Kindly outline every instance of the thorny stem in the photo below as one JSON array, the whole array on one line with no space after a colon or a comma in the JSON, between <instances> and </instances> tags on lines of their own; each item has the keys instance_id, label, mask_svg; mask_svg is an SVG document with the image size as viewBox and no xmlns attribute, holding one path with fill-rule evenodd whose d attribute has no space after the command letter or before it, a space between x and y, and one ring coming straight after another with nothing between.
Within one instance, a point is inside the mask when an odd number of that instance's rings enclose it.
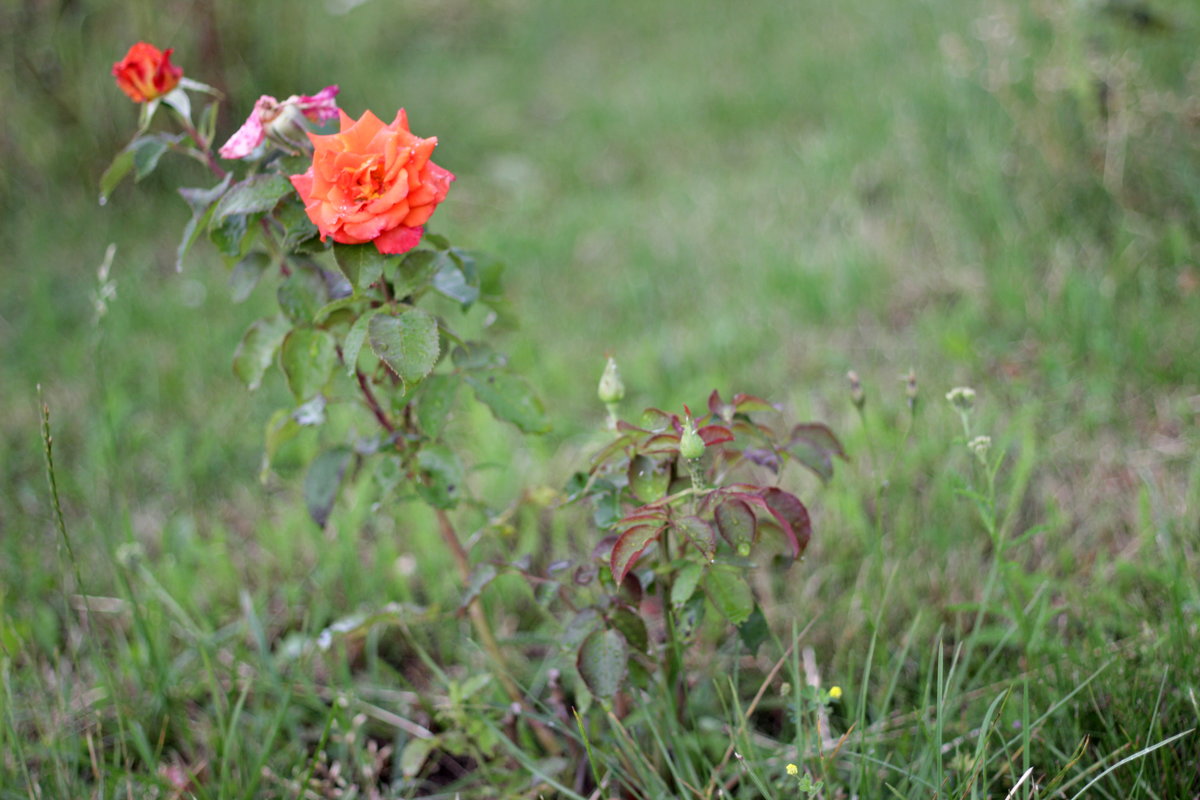
<instances>
[{"instance_id":1,"label":"thorny stem","mask_svg":"<svg viewBox=\"0 0 1200 800\"><path fill-rule=\"evenodd\" d=\"M474 597L468 605L468 614L484 648L499 667L498 676L506 692L515 704L524 705L522 692L507 671L507 663L478 598ZM435 509L440 532L455 561L464 583L469 583L471 570L468 553L461 543L449 517L443 509ZM544 748L554 756L562 751L558 742L547 728L537 721L530 720L533 731Z\"/></svg>"},{"instance_id":2,"label":"thorny stem","mask_svg":"<svg viewBox=\"0 0 1200 800\"><path fill-rule=\"evenodd\" d=\"M506 661L477 596L468 605L468 614L484 648L499 667L498 674L501 683L512 701L519 706L523 706L523 693L508 673ZM464 584L469 584L471 573L469 556L445 510L435 509L439 530L454 560ZM397 430L382 409L365 376L360 370L356 370L357 381L367 403L379 424L391 434ZM549 754L557 755L562 751L558 741L544 725L531 719L530 724L539 741Z\"/></svg>"},{"instance_id":3,"label":"thorny stem","mask_svg":"<svg viewBox=\"0 0 1200 800\"><path fill-rule=\"evenodd\" d=\"M189 135L199 148L198 152L203 156L203 162L218 179L223 179L227 172L220 166L212 152L211 143L203 138L190 120L177 112L175 115L184 131Z\"/></svg>"},{"instance_id":4,"label":"thorny stem","mask_svg":"<svg viewBox=\"0 0 1200 800\"><path fill-rule=\"evenodd\" d=\"M395 432L395 427L389 419L380 405L371 388L364 373L360 370L356 370L356 377L365 400L368 406L381 426L390 434Z\"/></svg>"},{"instance_id":5,"label":"thorny stem","mask_svg":"<svg viewBox=\"0 0 1200 800\"><path fill-rule=\"evenodd\" d=\"M664 577L659 586L659 596L665 628L666 640L665 678L668 692L673 694L677 719L682 725L685 721L685 711L686 699L681 672L681 664L679 642L671 600L674 582L671 567L672 558L669 525L662 531L661 556ZM692 498L694 512L695 497Z\"/></svg>"}]
</instances>

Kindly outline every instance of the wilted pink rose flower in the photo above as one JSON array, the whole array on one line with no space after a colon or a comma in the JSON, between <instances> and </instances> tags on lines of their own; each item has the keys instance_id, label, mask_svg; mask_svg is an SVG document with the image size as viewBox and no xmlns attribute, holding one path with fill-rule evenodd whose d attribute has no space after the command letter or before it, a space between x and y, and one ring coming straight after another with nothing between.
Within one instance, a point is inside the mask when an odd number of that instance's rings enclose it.
<instances>
[{"instance_id":1,"label":"wilted pink rose flower","mask_svg":"<svg viewBox=\"0 0 1200 800\"><path fill-rule=\"evenodd\" d=\"M288 142L299 141L304 129L300 115L317 124L337 117L339 112L334 98L340 89L337 85L330 85L313 96L291 96L281 102L272 96L264 95L257 101L252 112L243 125L219 150L221 156L227 159L246 158L269 134Z\"/></svg>"}]
</instances>

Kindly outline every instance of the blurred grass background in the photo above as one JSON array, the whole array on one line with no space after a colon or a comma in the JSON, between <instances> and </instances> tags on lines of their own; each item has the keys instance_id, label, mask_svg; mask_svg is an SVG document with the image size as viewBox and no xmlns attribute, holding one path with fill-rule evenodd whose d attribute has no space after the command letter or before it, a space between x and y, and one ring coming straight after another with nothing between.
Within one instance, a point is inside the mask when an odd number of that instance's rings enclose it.
<instances>
[{"instance_id":1,"label":"blurred grass background","mask_svg":"<svg viewBox=\"0 0 1200 800\"><path fill-rule=\"evenodd\" d=\"M970 629L988 547L956 489L970 462L943 394L960 383L979 390L981 429L1010 453L1002 484L1015 533L1038 527L1021 552L1027 582L1011 582L1013 624L1040 608L980 685L1044 652L1095 666L1117 640L1140 652L1061 728L1061 763L1085 733L1098 749L1127 741L1119 720L1145 720L1140 698L1171 675L1163 735L1193 726L1199 662L1187 643L1197 633L1200 373L1200 9L1193 2L1012 2L554 3L535 0L287 3L9 0L0 12L4 66L0 79L0 233L5 291L0 296L0 560L0 635L24 698L71 692L19 668L51 663L73 635L60 589L67 574L46 490L35 385L52 408L58 481L89 593L149 592L113 559L121 544L140 543L142 578L157 581L211 635L258 608L271 640L389 600L439 598L455 588L428 575L417 580L388 565L421 548L422 518L373 513L368 495L348 497L327 535L311 529L290 482L257 483L263 425L287 394L278 375L256 394L246 394L228 367L242 330L275 302L263 286L242 306L229 303L225 267L202 245L179 275L172 254L188 210L170 187L208 183L199 166L175 163L97 206L97 178L136 125L136 108L113 87L108 68L137 39L172 48L185 73L228 92L219 130L231 134L262 92L281 97L339 83L342 108L388 116L403 105L416 134L439 136L438 161L459 176L431 228L503 258L522 326L504 344L548 404L556 431L527 449L506 430L479 419L471 435L479 456L517 464L505 487L562 482L603 417L593 393L606 353L619 357L633 408L699 403L713 387L780 400L793 417L826 420L845 438L853 458L829 489L805 486L819 523L813 549L774 608L783 629L790 609L819 615L810 640L845 684L873 658L890 659L914 695L939 630L953 639ZM96 321L96 269L112 242L117 297ZM147 640L172 653L178 636L151 592ZM867 425L852 413L844 375L859 372L868 393ZM909 435L900 376L913 368L922 393ZM1196 736L1167 757L1195 787ZM174 662L157 672L163 704L191 666ZM179 752L204 750L205 735L177 732ZM47 743L70 735L61 725L30 721ZM899 651L906 630L925 652L910 665ZM1066 670L1043 695L1061 698L1076 674ZM143 652L112 661L135 680ZM529 545L523 534L480 551Z\"/></svg>"}]
</instances>

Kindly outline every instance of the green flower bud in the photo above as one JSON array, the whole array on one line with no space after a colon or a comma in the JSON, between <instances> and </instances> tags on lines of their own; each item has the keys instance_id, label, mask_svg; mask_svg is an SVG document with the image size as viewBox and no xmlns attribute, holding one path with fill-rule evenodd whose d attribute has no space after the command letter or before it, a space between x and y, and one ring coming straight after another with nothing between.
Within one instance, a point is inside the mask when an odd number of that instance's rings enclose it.
<instances>
[{"instance_id":1,"label":"green flower bud","mask_svg":"<svg viewBox=\"0 0 1200 800\"><path fill-rule=\"evenodd\" d=\"M624 398L625 388L619 373L617 364L614 358L608 357L605 369L600 380L597 393L600 401L608 405L618 403Z\"/></svg>"},{"instance_id":2,"label":"green flower bud","mask_svg":"<svg viewBox=\"0 0 1200 800\"><path fill-rule=\"evenodd\" d=\"M706 447L705 443L696 431L693 423L688 417L680 440L679 451L683 458L693 460L701 458L704 454Z\"/></svg>"}]
</instances>

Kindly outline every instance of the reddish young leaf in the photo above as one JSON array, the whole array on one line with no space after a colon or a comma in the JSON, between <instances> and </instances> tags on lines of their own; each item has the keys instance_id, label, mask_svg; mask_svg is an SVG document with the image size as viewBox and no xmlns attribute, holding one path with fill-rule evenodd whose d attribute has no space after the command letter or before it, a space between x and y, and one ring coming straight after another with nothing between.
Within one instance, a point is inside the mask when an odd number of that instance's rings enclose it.
<instances>
[{"instance_id":1,"label":"reddish young leaf","mask_svg":"<svg viewBox=\"0 0 1200 800\"><path fill-rule=\"evenodd\" d=\"M618 537L616 534L603 537L593 548L592 557L600 561L608 561Z\"/></svg>"},{"instance_id":2,"label":"reddish young leaf","mask_svg":"<svg viewBox=\"0 0 1200 800\"><path fill-rule=\"evenodd\" d=\"M755 514L748 504L742 500L735 498L729 498L716 507L714 516L718 528L723 538L733 546L739 549L744 545L752 545L756 539L757 533L757 527Z\"/></svg>"},{"instance_id":3,"label":"reddish young leaf","mask_svg":"<svg viewBox=\"0 0 1200 800\"><path fill-rule=\"evenodd\" d=\"M778 411L776 407L764 399L751 395L739 393L733 397L733 404L738 413L748 413L758 411Z\"/></svg>"},{"instance_id":4,"label":"reddish young leaf","mask_svg":"<svg viewBox=\"0 0 1200 800\"><path fill-rule=\"evenodd\" d=\"M810 540L812 531L811 521L805 505L792 494L772 486L762 492L762 500L768 510L779 524L792 544L794 558L799 558L804 552Z\"/></svg>"},{"instance_id":5,"label":"reddish young leaf","mask_svg":"<svg viewBox=\"0 0 1200 800\"><path fill-rule=\"evenodd\" d=\"M766 425L741 419L734 421L730 427L735 434L745 436L762 441L770 442L774 440L776 435L773 429Z\"/></svg>"},{"instance_id":6,"label":"reddish young leaf","mask_svg":"<svg viewBox=\"0 0 1200 800\"><path fill-rule=\"evenodd\" d=\"M791 434L792 444L801 439L847 461L848 458L841 443L829 427L821 423L803 423L795 426L792 430Z\"/></svg>"},{"instance_id":7,"label":"reddish young leaf","mask_svg":"<svg viewBox=\"0 0 1200 800\"><path fill-rule=\"evenodd\" d=\"M619 530L626 530L637 525L664 522L666 515L666 508L648 504L638 508L618 521L613 527Z\"/></svg>"},{"instance_id":8,"label":"reddish young leaf","mask_svg":"<svg viewBox=\"0 0 1200 800\"><path fill-rule=\"evenodd\" d=\"M744 457L751 462L768 469L773 473L777 475L781 467L781 460L778 454L774 450L766 448L748 448L743 451Z\"/></svg>"},{"instance_id":9,"label":"reddish young leaf","mask_svg":"<svg viewBox=\"0 0 1200 800\"><path fill-rule=\"evenodd\" d=\"M719 425L708 425L697 430L696 432L704 442L706 446L710 446L735 440L732 432L726 427Z\"/></svg>"},{"instance_id":10,"label":"reddish young leaf","mask_svg":"<svg viewBox=\"0 0 1200 800\"><path fill-rule=\"evenodd\" d=\"M815 473L825 482L833 477L833 457L838 456L844 460L848 460L840 442L828 427L819 423L799 424L793 428L787 450L792 457Z\"/></svg>"},{"instance_id":11,"label":"reddish young leaf","mask_svg":"<svg viewBox=\"0 0 1200 800\"><path fill-rule=\"evenodd\" d=\"M736 410L735 406L724 402L721 397L718 390L714 389L708 399L708 407L713 417L724 420L727 423L731 421Z\"/></svg>"},{"instance_id":12,"label":"reddish young leaf","mask_svg":"<svg viewBox=\"0 0 1200 800\"><path fill-rule=\"evenodd\" d=\"M627 573L641 556L650 544L655 541L663 529L663 526L647 525L641 525L629 529L618 537L612 548L610 565L614 579L619 585L623 582Z\"/></svg>"},{"instance_id":13,"label":"reddish young leaf","mask_svg":"<svg viewBox=\"0 0 1200 800\"><path fill-rule=\"evenodd\" d=\"M611 457L622 450L627 446L633 443L633 439L629 436L621 436L609 444L591 458L593 474L598 469Z\"/></svg>"},{"instance_id":14,"label":"reddish young leaf","mask_svg":"<svg viewBox=\"0 0 1200 800\"><path fill-rule=\"evenodd\" d=\"M678 451L679 447L680 437L679 433L660 433L647 440L642 447L642 451L647 454L673 453Z\"/></svg>"}]
</instances>

